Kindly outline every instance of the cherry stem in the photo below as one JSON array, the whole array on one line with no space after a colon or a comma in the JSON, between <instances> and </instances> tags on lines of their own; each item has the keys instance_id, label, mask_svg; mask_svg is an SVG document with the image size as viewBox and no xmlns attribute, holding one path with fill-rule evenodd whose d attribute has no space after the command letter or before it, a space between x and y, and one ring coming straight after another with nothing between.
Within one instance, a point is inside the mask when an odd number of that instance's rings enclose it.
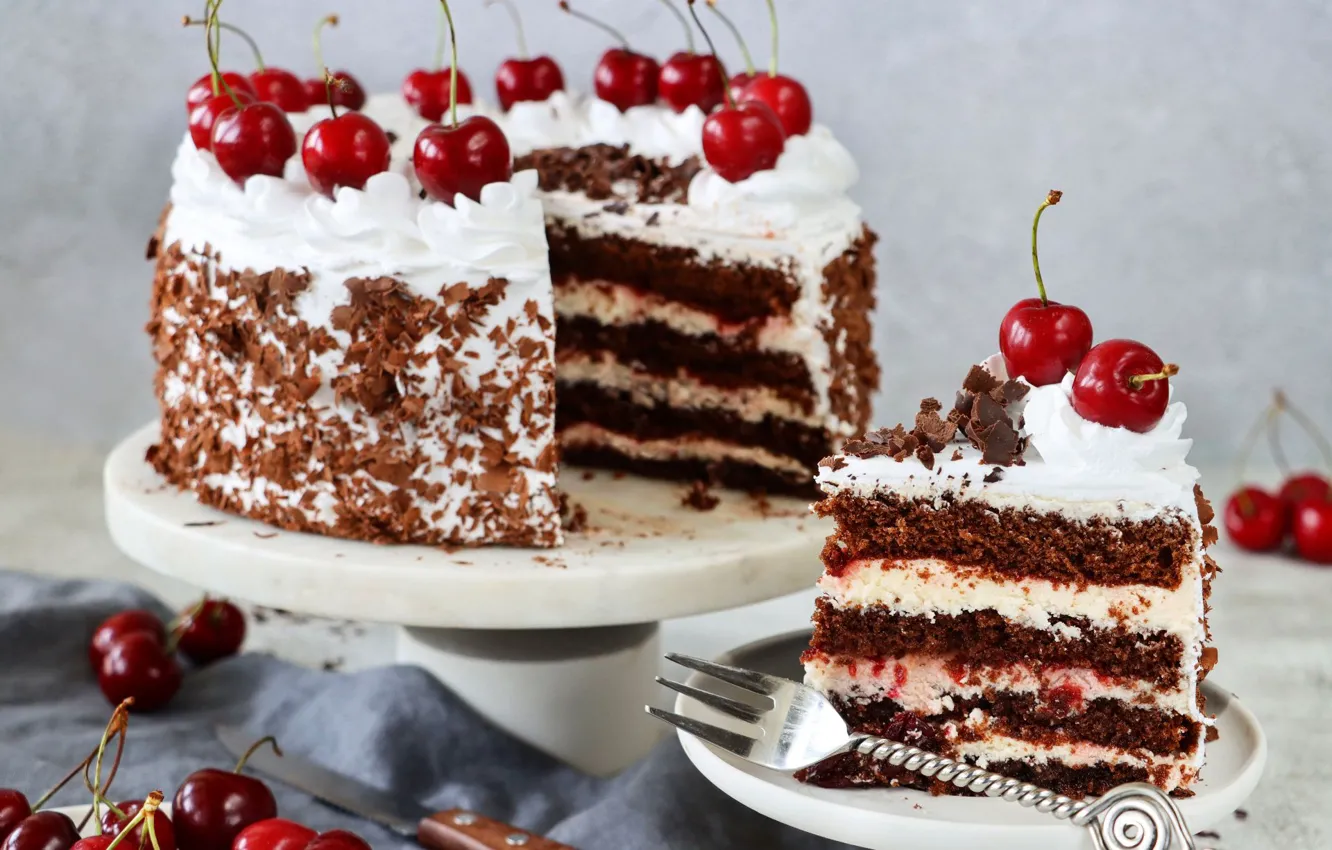
<instances>
[{"instance_id":1,"label":"cherry stem","mask_svg":"<svg viewBox=\"0 0 1332 850\"><path fill-rule=\"evenodd\" d=\"M1280 413L1280 409L1276 399L1259 414L1251 426L1241 445L1241 451L1237 460L1236 475L1237 484L1242 483L1252 452L1256 445L1259 436L1266 430L1269 434ZM1241 506L1246 512L1252 511L1252 506L1246 503L1251 501L1244 497Z\"/></svg>"},{"instance_id":2,"label":"cherry stem","mask_svg":"<svg viewBox=\"0 0 1332 850\"><path fill-rule=\"evenodd\" d=\"M105 850L113 850L139 825L147 821L146 831L153 844L155 850L160 850L154 831L155 814L162 802L163 796L162 791L154 790L148 795L139 811L127 823L123 825L120 832L108 846Z\"/></svg>"},{"instance_id":3,"label":"cherry stem","mask_svg":"<svg viewBox=\"0 0 1332 850\"><path fill-rule=\"evenodd\" d=\"M1295 420L1300 427L1316 446L1327 469L1332 472L1332 447L1325 436L1312 419L1301 410L1291 404L1283 392L1277 390L1274 395L1273 407L1279 412L1283 412ZM1282 470L1288 474L1289 470Z\"/></svg>"},{"instance_id":4,"label":"cherry stem","mask_svg":"<svg viewBox=\"0 0 1332 850\"><path fill-rule=\"evenodd\" d=\"M1050 190L1045 199L1036 212L1032 226L1031 249L1032 261L1040 299L1043 306L1048 306L1048 301L1046 291L1041 274L1039 263L1037 247L1037 232L1042 213L1046 208L1059 203L1062 197L1062 192L1058 190Z\"/></svg>"},{"instance_id":5,"label":"cherry stem","mask_svg":"<svg viewBox=\"0 0 1332 850\"><path fill-rule=\"evenodd\" d=\"M220 28L232 32L245 40L253 52L257 70L261 72L266 69L257 43L247 32L232 24L224 22L217 22ZM192 26L207 26L207 20L197 20L185 15L182 20L182 25L187 27Z\"/></svg>"},{"instance_id":6,"label":"cherry stem","mask_svg":"<svg viewBox=\"0 0 1332 850\"><path fill-rule=\"evenodd\" d=\"M448 25L451 54L450 99L450 109L452 126L456 128L458 124L457 109L457 97L458 77L459 73L456 34L447 0L440 0L444 15Z\"/></svg>"},{"instance_id":7,"label":"cherry stem","mask_svg":"<svg viewBox=\"0 0 1332 850\"><path fill-rule=\"evenodd\" d=\"M333 88L336 87L340 90L346 91L350 88L350 84L345 80L339 79L331 72L327 68L323 68L323 76L325 84L327 104L329 106L332 118L337 119L336 104L333 95ZM204 602L208 601L206 596Z\"/></svg>"},{"instance_id":8,"label":"cherry stem","mask_svg":"<svg viewBox=\"0 0 1332 850\"><path fill-rule=\"evenodd\" d=\"M755 72L755 68L750 51L738 28L731 19L720 11L717 5L717 0L707 0L708 7L723 23L732 33L742 54L747 74L752 77Z\"/></svg>"},{"instance_id":9,"label":"cherry stem","mask_svg":"<svg viewBox=\"0 0 1332 850\"><path fill-rule=\"evenodd\" d=\"M522 21L518 11L512 0L486 0L486 6L501 5L508 13L513 23L519 52L518 58L525 61L529 58L529 53Z\"/></svg>"},{"instance_id":10,"label":"cherry stem","mask_svg":"<svg viewBox=\"0 0 1332 850\"><path fill-rule=\"evenodd\" d=\"M214 95L218 94L220 85L237 109L242 109L243 105L236 94L219 70L220 38L221 27L218 16L222 0L212 0L208 7L209 12L208 23L205 27L205 34L208 39L210 30L213 36L208 40L209 56L212 69Z\"/></svg>"},{"instance_id":11,"label":"cherry stem","mask_svg":"<svg viewBox=\"0 0 1332 850\"><path fill-rule=\"evenodd\" d=\"M561 10L602 30L618 41L625 50L630 50L629 40L623 33L606 23L585 13L573 9L566 0L560 0L559 5Z\"/></svg>"},{"instance_id":12,"label":"cherry stem","mask_svg":"<svg viewBox=\"0 0 1332 850\"><path fill-rule=\"evenodd\" d=\"M204 610L210 598L205 594L201 599L170 622L168 626L169 637L166 646L167 654L174 653L184 632ZM330 107L332 105L330 95Z\"/></svg>"},{"instance_id":13,"label":"cherry stem","mask_svg":"<svg viewBox=\"0 0 1332 850\"><path fill-rule=\"evenodd\" d=\"M113 712L97 748L85 763L83 769L85 786L93 795L93 813L100 825L100 804L114 781L123 754L128 721L128 710L135 700L131 697L119 704ZM104 786L101 779L103 760L107 746L114 735L117 739L117 748L109 774ZM88 772L91 766L94 772L91 777Z\"/></svg>"},{"instance_id":14,"label":"cherry stem","mask_svg":"<svg viewBox=\"0 0 1332 850\"><path fill-rule=\"evenodd\" d=\"M97 754L98 750L93 748L85 758L39 798L31 807L32 812L37 811L75 777L81 772L85 771Z\"/></svg>"},{"instance_id":15,"label":"cherry stem","mask_svg":"<svg viewBox=\"0 0 1332 850\"><path fill-rule=\"evenodd\" d=\"M1161 371L1154 373L1133 375L1129 377L1128 382L1131 389L1136 390L1141 390L1148 381L1166 380L1178 374L1180 368L1175 364L1168 364L1163 365Z\"/></svg>"},{"instance_id":16,"label":"cherry stem","mask_svg":"<svg viewBox=\"0 0 1332 850\"><path fill-rule=\"evenodd\" d=\"M684 29L686 36L687 53L692 55L696 52L695 47L695 41L692 29L689 25L688 21L680 10L674 4L671 0L660 0L671 12L677 19Z\"/></svg>"},{"instance_id":17,"label":"cherry stem","mask_svg":"<svg viewBox=\"0 0 1332 850\"><path fill-rule=\"evenodd\" d=\"M703 26L695 8L695 0L688 0L688 6L690 14L703 36L713 58L717 60L717 52L709 34ZM735 108L735 102L731 95L729 82L725 77L725 73L719 60L716 63L721 80L722 88L728 107Z\"/></svg>"},{"instance_id":18,"label":"cherry stem","mask_svg":"<svg viewBox=\"0 0 1332 850\"><path fill-rule=\"evenodd\" d=\"M326 66L323 59L322 52L322 31L325 26L338 26L340 20L338 14L329 14L317 21L316 25L313 32L313 49L316 62L316 66L320 69L321 73L326 72Z\"/></svg>"},{"instance_id":19,"label":"cherry stem","mask_svg":"<svg viewBox=\"0 0 1332 850\"><path fill-rule=\"evenodd\" d=\"M278 744L274 736L265 736L252 744L241 757L236 766L234 772L239 773L242 771L250 757L260 748L266 744L269 745L277 756L282 757L283 753Z\"/></svg>"},{"instance_id":20,"label":"cherry stem","mask_svg":"<svg viewBox=\"0 0 1332 850\"><path fill-rule=\"evenodd\" d=\"M770 18L771 40L769 68L769 77L775 77L778 73L778 51L779 39L778 18L774 0L767 0L767 4Z\"/></svg>"}]
</instances>

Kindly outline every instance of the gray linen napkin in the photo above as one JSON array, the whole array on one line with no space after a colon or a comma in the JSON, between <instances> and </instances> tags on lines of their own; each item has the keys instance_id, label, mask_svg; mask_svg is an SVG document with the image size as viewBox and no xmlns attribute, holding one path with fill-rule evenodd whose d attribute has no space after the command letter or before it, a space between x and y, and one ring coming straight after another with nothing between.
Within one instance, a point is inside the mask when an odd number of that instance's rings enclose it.
<instances>
[{"instance_id":1,"label":"gray linen napkin","mask_svg":"<svg viewBox=\"0 0 1332 850\"><path fill-rule=\"evenodd\" d=\"M157 714L133 716L124 761L111 796L120 799L140 798L156 787L170 798L183 778L197 768L235 763L212 734L213 725L224 721L276 736L286 750L440 809L466 807L544 834L583 850L647 850L651 848L773 848L777 850L825 850L835 845L769 821L727 798L695 772L672 735L642 762L611 779L589 777L498 731L420 669L398 665L348 675L306 670L264 655L249 654L186 673L186 682L169 708ZM0 787L17 787L33 796L48 787L94 746L111 711L87 665L86 644L94 627L114 611L135 607L168 612L150 595L124 584L57 581L0 571ZM319 829L352 828L381 850L415 846L377 826L330 810L298 791L273 782L281 814ZM84 804L82 784L63 792L52 805Z\"/></svg>"}]
</instances>

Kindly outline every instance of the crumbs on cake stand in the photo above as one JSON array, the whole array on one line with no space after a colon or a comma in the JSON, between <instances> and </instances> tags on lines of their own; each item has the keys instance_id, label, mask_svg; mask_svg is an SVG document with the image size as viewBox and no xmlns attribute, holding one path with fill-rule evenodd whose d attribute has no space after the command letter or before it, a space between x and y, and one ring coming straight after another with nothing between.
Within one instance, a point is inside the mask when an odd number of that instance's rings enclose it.
<instances>
[{"instance_id":1,"label":"crumbs on cake stand","mask_svg":"<svg viewBox=\"0 0 1332 850\"><path fill-rule=\"evenodd\" d=\"M709 484L702 480L695 480L681 499L682 506L701 512L707 512L716 508L720 504L720 499L712 493Z\"/></svg>"}]
</instances>

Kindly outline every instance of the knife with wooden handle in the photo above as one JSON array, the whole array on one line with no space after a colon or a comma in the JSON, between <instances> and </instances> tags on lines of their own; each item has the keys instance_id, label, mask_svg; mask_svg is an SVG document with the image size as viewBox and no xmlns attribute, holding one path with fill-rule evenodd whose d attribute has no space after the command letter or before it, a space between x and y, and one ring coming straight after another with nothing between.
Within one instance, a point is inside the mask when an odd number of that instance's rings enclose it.
<instances>
[{"instance_id":1,"label":"knife with wooden handle","mask_svg":"<svg viewBox=\"0 0 1332 850\"><path fill-rule=\"evenodd\" d=\"M331 807L377 823L432 850L574 850L568 846L465 809L434 812L417 801L397 796L293 755L278 756L266 748L251 753L246 763L248 767L307 793ZM239 757L247 751L258 736L233 727L219 726L216 734L226 748Z\"/></svg>"}]
</instances>

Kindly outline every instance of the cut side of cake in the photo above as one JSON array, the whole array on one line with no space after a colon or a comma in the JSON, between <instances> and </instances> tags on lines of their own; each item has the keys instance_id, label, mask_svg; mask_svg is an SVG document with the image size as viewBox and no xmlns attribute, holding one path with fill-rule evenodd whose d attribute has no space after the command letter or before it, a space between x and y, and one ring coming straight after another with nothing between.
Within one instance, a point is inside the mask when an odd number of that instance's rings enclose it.
<instances>
[{"instance_id":1,"label":"cut side of cake","mask_svg":"<svg viewBox=\"0 0 1332 850\"><path fill-rule=\"evenodd\" d=\"M822 463L818 479L825 496L814 509L837 523L826 547L812 642L804 657L806 682L829 696L854 730L900 740L1074 797L1099 794L1125 782L1144 781L1183 795L1200 772L1209 725L1199 687L1216 658L1207 641L1207 599L1216 567L1205 551L1215 539L1210 509L1185 458L1190 441L1179 439L1186 411L1173 403L1157 427L1144 434L1080 419L1069 404L1069 383L1033 388L1002 376L1002 363L989 362L990 371L975 368L946 419L938 402L927 400L912 427L873 432ZM928 787L929 780L851 754L837 757L800 774L805 781L828 786L895 785ZM934 792L957 793L940 783Z\"/></svg>"},{"instance_id":2,"label":"cut side of cake","mask_svg":"<svg viewBox=\"0 0 1332 850\"><path fill-rule=\"evenodd\" d=\"M557 431L564 461L669 478L706 479L732 487L808 494L812 468L835 446L865 428L878 377L869 321L874 305L874 237L845 193L857 179L856 164L823 126L790 140L775 168L732 185L701 162L702 111L645 106L621 112L598 100L574 100L560 92L545 104L519 104L505 118L522 166L538 170L547 219L557 318Z\"/></svg>"}]
</instances>

